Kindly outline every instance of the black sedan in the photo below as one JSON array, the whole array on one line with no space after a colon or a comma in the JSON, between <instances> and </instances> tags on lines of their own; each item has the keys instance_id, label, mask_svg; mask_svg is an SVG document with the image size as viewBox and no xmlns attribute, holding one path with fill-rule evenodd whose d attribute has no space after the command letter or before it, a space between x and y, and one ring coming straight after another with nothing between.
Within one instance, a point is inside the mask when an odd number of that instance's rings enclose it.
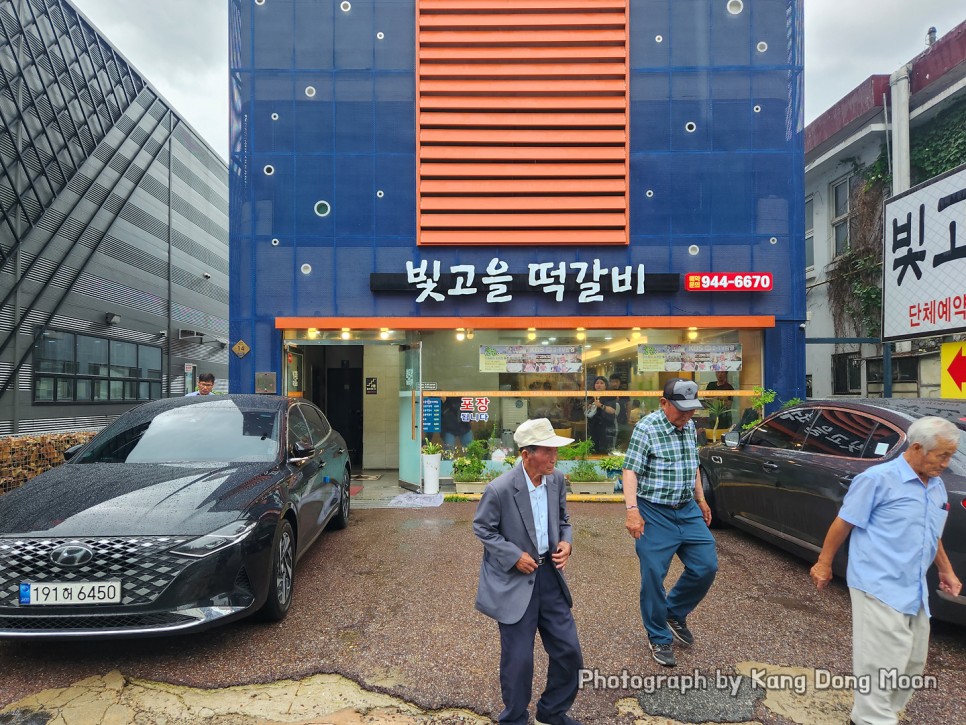
<instances>
[{"instance_id":1,"label":"black sedan","mask_svg":"<svg viewBox=\"0 0 966 725\"><path fill-rule=\"evenodd\" d=\"M853 478L869 467L896 458L907 446L906 430L916 418L934 415L954 421L961 430L966 430L966 401L894 398L811 401L775 413L750 431L727 433L724 446L706 446L699 451L706 495L716 521L740 528L814 562ZM966 579L966 435L961 435L958 451L942 477L947 489L950 509L943 535L943 545L959 578ZM934 617L966 625L966 597L953 597L939 590L937 573L934 565L927 576L931 592L930 607ZM833 572L845 576L848 548L842 547L834 561Z\"/></svg>"},{"instance_id":2,"label":"black sedan","mask_svg":"<svg viewBox=\"0 0 966 725\"><path fill-rule=\"evenodd\" d=\"M204 629L258 612L266 620L282 620L291 606L296 562L326 527L343 528L348 524L350 467L346 444L317 407L303 400L269 396L211 395L162 400L144 404L120 416L87 444L64 454L68 461L0 497L0 638L71 638L148 636Z\"/></svg>"}]
</instances>

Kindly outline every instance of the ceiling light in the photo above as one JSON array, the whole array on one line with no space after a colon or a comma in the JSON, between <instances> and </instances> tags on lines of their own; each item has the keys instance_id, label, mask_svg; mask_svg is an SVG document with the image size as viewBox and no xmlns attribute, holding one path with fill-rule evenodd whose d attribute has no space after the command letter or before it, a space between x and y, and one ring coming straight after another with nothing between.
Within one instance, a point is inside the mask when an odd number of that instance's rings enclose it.
<instances>
[{"instance_id":1,"label":"ceiling light","mask_svg":"<svg viewBox=\"0 0 966 725\"><path fill-rule=\"evenodd\" d=\"M532 331L529 331L527 335L527 339L530 340L535 340L536 338L536 332Z\"/></svg>"},{"instance_id":2,"label":"ceiling light","mask_svg":"<svg viewBox=\"0 0 966 725\"><path fill-rule=\"evenodd\" d=\"M584 332L577 332L576 336L577 340L583 340L587 337L586 336Z\"/></svg>"},{"instance_id":3,"label":"ceiling light","mask_svg":"<svg viewBox=\"0 0 966 725\"><path fill-rule=\"evenodd\" d=\"M687 333L687 338L692 341L697 339L699 333L695 330L689 330Z\"/></svg>"},{"instance_id":4,"label":"ceiling light","mask_svg":"<svg viewBox=\"0 0 966 725\"><path fill-rule=\"evenodd\" d=\"M458 330L456 334L456 340L462 342L465 338L466 337L465 333L462 328L458 328Z\"/></svg>"},{"instance_id":5,"label":"ceiling light","mask_svg":"<svg viewBox=\"0 0 966 725\"><path fill-rule=\"evenodd\" d=\"M467 331L466 338L472 340L474 337L474 332L472 329L468 329Z\"/></svg>"}]
</instances>

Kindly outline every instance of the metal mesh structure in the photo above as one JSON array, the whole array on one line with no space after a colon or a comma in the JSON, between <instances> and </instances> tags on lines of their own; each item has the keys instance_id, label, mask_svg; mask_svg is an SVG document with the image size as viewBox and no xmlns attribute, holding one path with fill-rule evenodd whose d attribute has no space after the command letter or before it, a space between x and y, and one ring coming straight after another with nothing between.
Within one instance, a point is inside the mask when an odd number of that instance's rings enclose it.
<instances>
[{"instance_id":1,"label":"metal mesh structure","mask_svg":"<svg viewBox=\"0 0 966 725\"><path fill-rule=\"evenodd\" d=\"M187 359L223 377L228 359L223 340L227 332L227 168L108 40L66 0L0 0L0 371L0 421L0 434L73 429L95 412L105 421L138 401L184 392L180 365ZM63 353L63 364L37 360L37 348L59 331L69 331L79 339L124 340L138 345L139 354L154 360L163 349L166 364L138 364L150 374L128 374L111 360L100 366L85 365L82 352ZM178 343L180 327L204 334L191 345Z\"/></svg>"}]
</instances>

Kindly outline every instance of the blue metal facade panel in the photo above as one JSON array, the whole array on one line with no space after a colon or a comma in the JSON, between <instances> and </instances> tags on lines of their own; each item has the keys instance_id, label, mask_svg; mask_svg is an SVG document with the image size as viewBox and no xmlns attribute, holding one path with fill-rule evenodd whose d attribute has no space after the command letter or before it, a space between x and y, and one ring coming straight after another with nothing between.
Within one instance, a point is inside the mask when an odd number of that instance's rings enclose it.
<instances>
[{"instance_id":1,"label":"blue metal facade panel","mask_svg":"<svg viewBox=\"0 0 966 725\"><path fill-rule=\"evenodd\" d=\"M631 0L629 4L630 245L626 247L424 248L416 247L415 0L352 0L348 13L336 2L232 0L232 90L239 103L233 110L231 239L234 264L232 270L232 339L262 340L277 316L444 316L717 315L775 315L779 327L766 332L765 382L784 398L803 394L804 339L797 325L804 319L803 240L802 0L745 0L741 13L730 14L726 0ZM648 273L771 271L775 291L763 294L654 294L580 305L573 294L560 303L541 293L515 295L511 303L488 306L483 295L418 305L414 295L380 297L369 292L370 272L405 272L406 261L439 260L445 270L452 264L472 262L480 273L494 256L508 262L513 273L526 273L529 262L599 260L606 265L645 264ZM231 390L252 390L255 370L280 370L281 344L258 345L243 359L233 359ZM332 206L327 217L315 213L319 200Z\"/></svg>"}]
</instances>

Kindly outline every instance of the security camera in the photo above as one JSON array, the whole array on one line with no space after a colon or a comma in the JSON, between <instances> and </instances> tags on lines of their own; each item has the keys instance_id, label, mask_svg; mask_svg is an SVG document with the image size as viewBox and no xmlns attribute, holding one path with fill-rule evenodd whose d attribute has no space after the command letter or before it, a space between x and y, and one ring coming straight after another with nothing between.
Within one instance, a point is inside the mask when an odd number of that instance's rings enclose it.
<instances>
[{"instance_id":1,"label":"security camera","mask_svg":"<svg viewBox=\"0 0 966 725\"><path fill-rule=\"evenodd\" d=\"M803 322L801 324L800 322L799 328L804 331L806 328L806 324L807 323Z\"/></svg>"},{"instance_id":2,"label":"security camera","mask_svg":"<svg viewBox=\"0 0 966 725\"><path fill-rule=\"evenodd\" d=\"M161 337L166 337L168 333L167 334L167 330L159 330L158 335Z\"/></svg>"},{"instance_id":3,"label":"security camera","mask_svg":"<svg viewBox=\"0 0 966 725\"><path fill-rule=\"evenodd\" d=\"M208 280L212 278L211 277L212 275L208 272L204 272L203 275L204 279Z\"/></svg>"}]
</instances>

